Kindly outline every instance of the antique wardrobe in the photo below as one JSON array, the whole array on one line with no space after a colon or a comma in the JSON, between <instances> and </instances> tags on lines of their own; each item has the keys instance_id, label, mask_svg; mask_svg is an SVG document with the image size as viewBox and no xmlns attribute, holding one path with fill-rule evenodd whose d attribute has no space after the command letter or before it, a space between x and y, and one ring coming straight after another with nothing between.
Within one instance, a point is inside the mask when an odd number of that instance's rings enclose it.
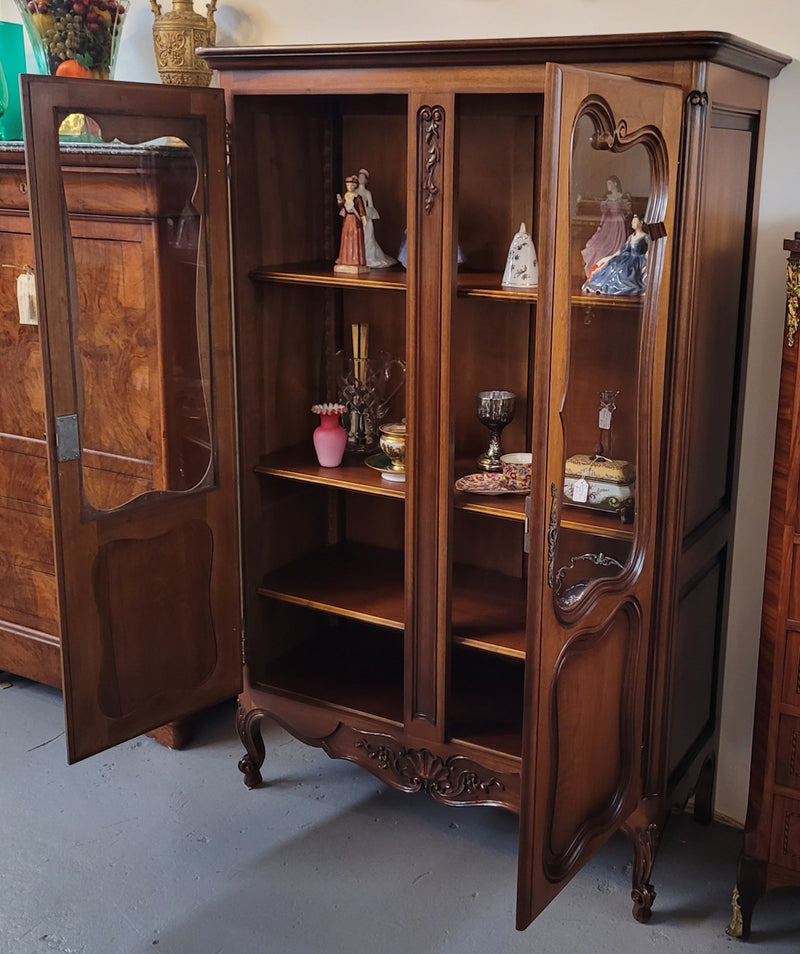
<instances>
[{"instance_id":1,"label":"antique wardrobe","mask_svg":"<svg viewBox=\"0 0 800 954\"><path fill-rule=\"evenodd\" d=\"M653 905L652 865L668 813L694 793L697 814L710 814L740 419L740 372L746 339L767 86L788 59L722 33L678 33L606 37L208 50L203 55L219 73L221 91L25 78L25 144L39 305L54 561L70 761L238 693L245 783L258 785L265 753L259 727L265 716L334 757L349 759L400 790L427 793L446 804L503 806L520 817L517 925L524 928L614 831L624 828L634 842L633 914L644 921ZM74 112L89 118L105 148L133 153L155 192L128 176L158 237L146 267L110 290L88 280L78 237L89 212L68 185L71 153L59 148L58 126ZM315 403L340 399L356 358L355 382L372 379L373 419L407 423L406 481L392 481L368 462L369 440L335 468L318 466L311 441ZM127 395L144 390L155 409L141 431L152 448L121 455L156 460L144 480L108 500L90 471L93 459L111 456L124 418L107 405L96 379L114 380L119 367L135 367L117 386ZM481 493L458 481L473 475L490 433L476 415L476 394L487 389L514 393L516 411L502 432L503 448L533 454L529 494ZM583 252L609 219L609 189L622 185L624 237L635 213L647 232L635 264L639 289L610 295L589 290ZM340 229L336 195L361 168L369 170L377 242L394 257L403 243L405 263L361 273L334 272ZM538 253L538 287L503 286L503 267L520 222L526 223ZM626 490L626 507L601 506L595 494L605 465ZM94 291L106 293L103 349L89 348ZM149 323L130 319L121 291L130 280L146 300ZM391 400L379 390L392 361L406 369L403 385ZM352 354L353 328L368 329L369 352ZM177 163L174 181L162 178L164 156ZM121 208L119 227L136 219Z\"/></svg>"},{"instance_id":2,"label":"antique wardrobe","mask_svg":"<svg viewBox=\"0 0 800 954\"><path fill-rule=\"evenodd\" d=\"M781 886L800 886L800 636L797 557L800 481L798 462L800 415L798 377L798 302L800 298L800 232L785 240L784 247L789 253L786 281L787 300L767 546L767 559L759 656L749 798L743 847L739 860L733 916L729 934L748 939L754 907L765 892Z\"/></svg>"}]
</instances>

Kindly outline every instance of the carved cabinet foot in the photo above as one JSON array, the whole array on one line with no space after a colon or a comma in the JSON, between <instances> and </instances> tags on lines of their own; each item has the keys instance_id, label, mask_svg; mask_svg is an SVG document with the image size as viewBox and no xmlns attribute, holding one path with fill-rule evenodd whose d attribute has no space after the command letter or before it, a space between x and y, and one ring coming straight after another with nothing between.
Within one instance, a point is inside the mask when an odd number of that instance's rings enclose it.
<instances>
[{"instance_id":1,"label":"carved cabinet foot","mask_svg":"<svg viewBox=\"0 0 800 954\"><path fill-rule=\"evenodd\" d=\"M257 710L243 710L240 704L237 710L236 724L238 733L246 751L245 755L239 760L238 767L244 777L244 784L251 789L256 787L262 783L261 768L265 758L265 748L261 732L261 722L264 716L264 712Z\"/></svg>"},{"instance_id":2,"label":"carved cabinet foot","mask_svg":"<svg viewBox=\"0 0 800 954\"><path fill-rule=\"evenodd\" d=\"M737 864L737 884L734 888L732 900L732 914L731 921L726 931L729 936L745 940L750 937L752 915L756 904L765 892L766 882L764 864L742 855Z\"/></svg>"},{"instance_id":3,"label":"carved cabinet foot","mask_svg":"<svg viewBox=\"0 0 800 954\"><path fill-rule=\"evenodd\" d=\"M634 850L634 856L631 897L634 902L632 912L634 918L639 922L644 923L650 919L656 894L654 887L650 881L656 853L660 839L661 833L659 827L656 823L650 823L644 828L635 830L632 835Z\"/></svg>"},{"instance_id":4,"label":"carved cabinet foot","mask_svg":"<svg viewBox=\"0 0 800 954\"><path fill-rule=\"evenodd\" d=\"M193 732L193 717L188 717L183 719L172 721L145 734L161 745L173 749L179 750L185 747L191 741Z\"/></svg>"}]
</instances>

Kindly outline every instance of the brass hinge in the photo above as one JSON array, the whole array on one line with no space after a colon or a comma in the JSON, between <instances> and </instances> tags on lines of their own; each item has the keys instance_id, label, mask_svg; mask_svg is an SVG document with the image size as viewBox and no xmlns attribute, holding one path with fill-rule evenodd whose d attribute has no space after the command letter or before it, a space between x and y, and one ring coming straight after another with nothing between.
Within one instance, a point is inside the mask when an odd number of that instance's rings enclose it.
<instances>
[{"instance_id":1,"label":"brass hinge","mask_svg":"<svg viewBox=\"0 0 800 954\"><path fill-rule=\"evenodd\" d=\"M530 495L528 494L525 498L525 514L523 538L523 553L530 553Z\"/></svg>"},{"instance_id":2,"label":"brass hinge","mask_svg":"<svg viewBox=\"0 0 800 954\"><path fill-rule=\"evenodd\" d=\"M226 169L228 178L231 178L231 165L232 143L232 129L229 121L225 120L225 145Z\"/></svg>"}]
</instances>

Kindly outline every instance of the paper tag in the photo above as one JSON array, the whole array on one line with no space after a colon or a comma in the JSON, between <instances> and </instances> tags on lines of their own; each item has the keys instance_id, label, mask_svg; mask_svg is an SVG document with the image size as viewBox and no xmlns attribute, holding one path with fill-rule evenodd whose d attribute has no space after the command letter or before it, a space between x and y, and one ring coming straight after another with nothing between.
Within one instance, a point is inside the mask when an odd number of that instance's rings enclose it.
<instances>
[{"instance_id":1,"label":"paper tag","mask_svg":"<svg viewBox=\"0 0 800 954\"><path fill-rule=\"evenodd\" d=\"M599 428L602 430L608 430L611 428L612 420L612 413L610 409L605 407L600 409L599 416Z\"/></svg>"},{"instance_id":2,"label":"paper tag","mask_svg":"<svg viewBox=\"0 0 800 954\"><path fill-rule=\"evenodd\" d=\"M39 325L36 296L35 278L33 272L24 272L17 277L17 298L20 324L29 325Z\"/></svg>"},{"instance_id":3,"label":"paper tag","mask_svg":"<svg viewBox=\"0 0 800 954\"><path fill-rule=\"evenodd\" d=\"M588 482L585 478L581 478L574 482L572 489L572 500L577 503L583 503L587 501L588 497L589 486Z\"/></svg>"}]
</instances>

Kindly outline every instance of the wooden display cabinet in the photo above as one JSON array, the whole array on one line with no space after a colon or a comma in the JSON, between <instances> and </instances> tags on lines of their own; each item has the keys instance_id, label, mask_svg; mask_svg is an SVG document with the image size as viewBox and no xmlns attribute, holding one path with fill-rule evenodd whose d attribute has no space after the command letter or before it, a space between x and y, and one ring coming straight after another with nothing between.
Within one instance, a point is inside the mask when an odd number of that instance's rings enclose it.
<instances>
[{"instance_id":1,"label":"wooden display cabinet","mask_svg":"<svg viewBox=\"0 0 800 954\"><path fill-rule=\"evenodd\" d=\"M746 939L750 936L752 916L758 900L775 887L800 886L800 643L797 557L800 484L797 465L800 388L798 384L798 302L800 294L800 232L783 243L789 254L786 279L787 300L769 524L748 809L729 934Z\"/></svg>"},{"instance_id":2,"label":"wooden display cabinet","mask_svg":"<svg viewBox=\"0 0 800 954\"><path fill-rule=\"evenodd\" d=\"M632 838L634 915L645 921L653 904L651 869L667 816L694 792L697 815L710 814L740 415L740 369L746 338L766 87L786 58L719 33L204 51L223 91L141 87L123 98L120 85L31 78L24 82L29 172L37 226L37 269L44 324L49 433L90 403L71 360L75 308L58 162L57 122L69 111L85 111L108 137L139 144L168 136L187 145L197 161L196 334L187 335L210 451L189 485L168 484L109 511L85 499L82 457L50 447L70 760L239 692L238 727L246 752L239 765L249 787L259 784L265 754L259 723L272 717L300 739L360 765L391 786L451 804L502 806L520 815L518 926L524 928L615 830ZM336 361L355 324L368 324L370 349L404 361L407 375L385 418L408 422L406 482L390 482L354 453L338 469L317 466L311 443L313 403L337 398ZM641 293L593 294L581 250L603 223L601 204L610 176L618 176L649 233L647 253L623 259ZM516 394L516 413L501 435L505 449L534 455L530 495L486 495L455 490L457 479L472 472L489 434L476 418L476 393L494 388ZM344 177L368 168L380 245L392 255L407 234L407 264L358 276L334 273ZM564 498L566 461L580 454L623 461L636 477L629 519ZM507 288L501 282L509 241L525 221L540 253L538 289ZM229 319L225 120L228 119L236 344ZM237 364L238 461L234 455L233 353ZM603 391L615 394L612 427L599 411ZM167 445L187 422L166 420Z\"/></svg>"}]
</instances>

